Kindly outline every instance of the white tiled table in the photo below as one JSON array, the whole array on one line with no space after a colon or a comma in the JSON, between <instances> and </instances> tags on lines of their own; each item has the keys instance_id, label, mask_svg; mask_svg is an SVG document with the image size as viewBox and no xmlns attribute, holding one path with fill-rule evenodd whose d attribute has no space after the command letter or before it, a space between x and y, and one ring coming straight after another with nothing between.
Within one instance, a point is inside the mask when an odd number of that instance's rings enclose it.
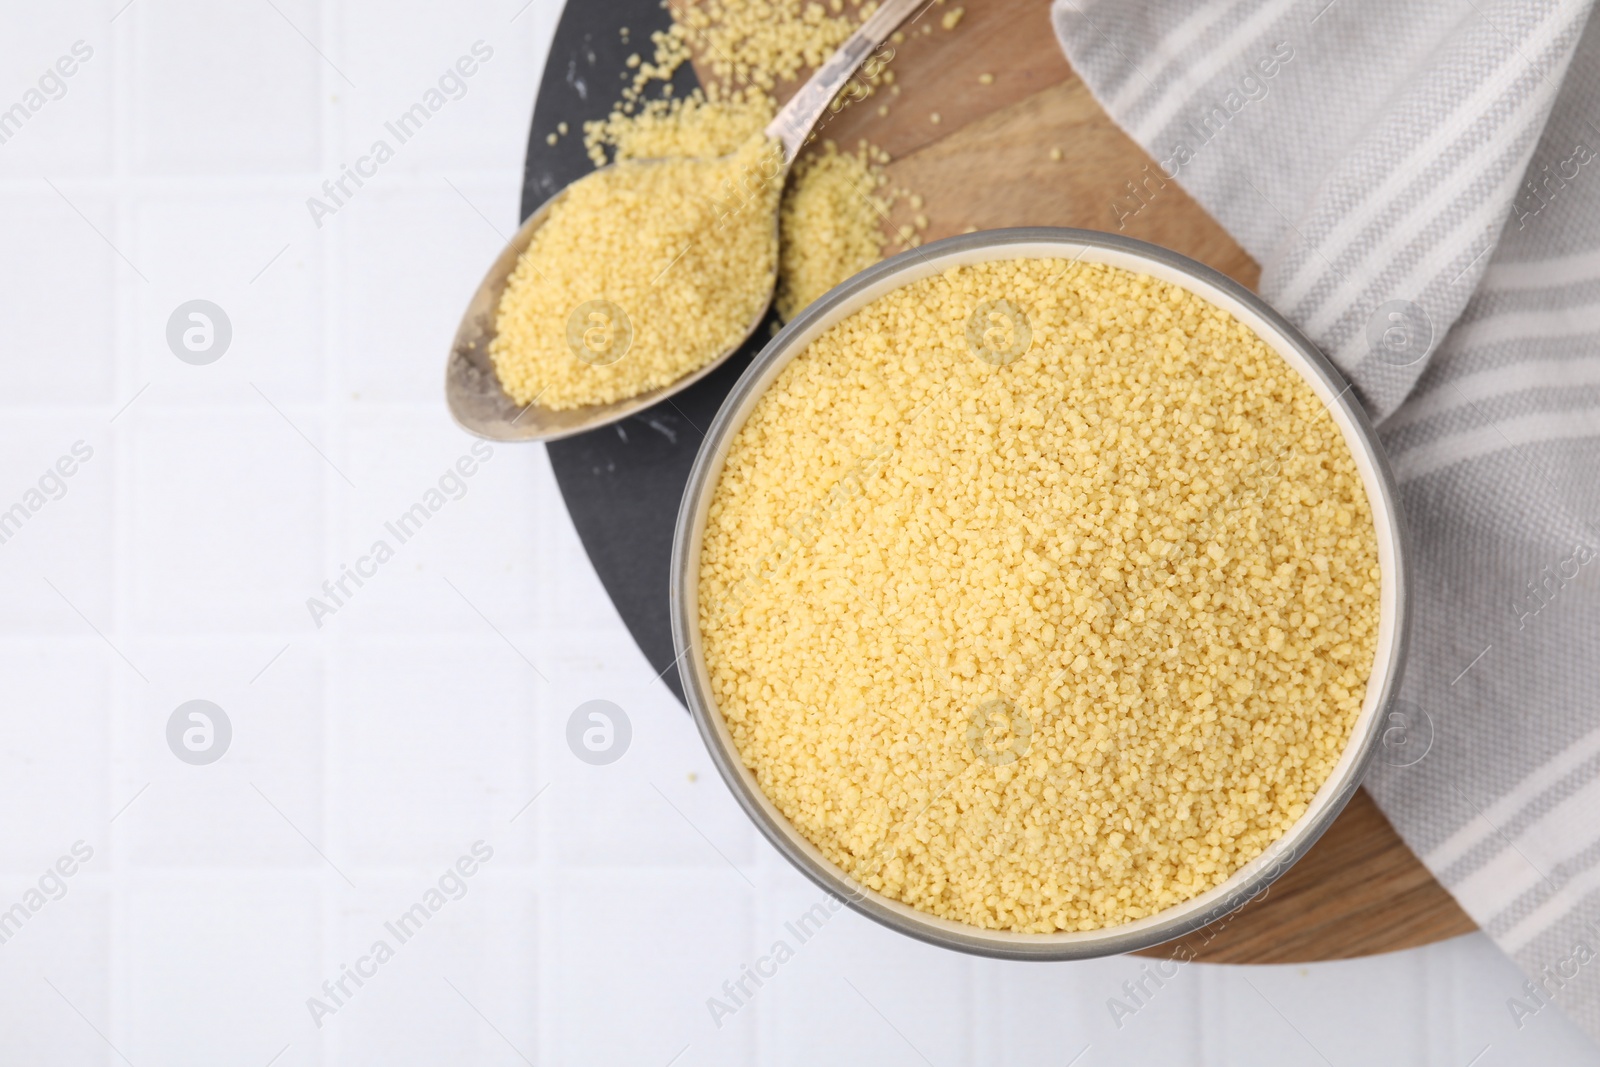
<instances>
[{"instance_id":1,"label":"white tiled table","mask_svg":"<svg viewBox=\"0 0 1600 1067\"><path fill-rule=\"evenodd\" d=\"M383 4L372 0L8 0L0 51L0 111L80 40L94 53L0 148L0 511L17 502L79 440L94 454L0 546L0 910L23 901L25 918L0 946L0 1065L199 1065L820 1063L1579 1064L1600 1054L1552 1011L1517 1032L1504 1005L1522 979L1481 937L1390 957L1314 967L1186 968L1118 1028L1106 1006L1144 961L1029 966L968 959L913 943L837 913L720 1029L706 1006L818 899L752 832L713 773L688 720L634 648L586 563L540 449L502 447L318 629L306 606L470 449L441 406L442 360L460 307L515 218L521 159L533 96L558 10L553 0ZM481 39L494 55L338 212L315 226L305 205ZM623 706L635 733L620 762L589 767L566 748L567 715L595 697ZM233 325L230 349L210 366L181 363L166 345L168 315L195 297L218 303ZM234 735L220 762L193 767L167 748L167 717L196 697L223 707ZM480 840L494 853L404 944L385 930ZM382 937L395 951L317 1027L307 1003ZM28 890L79 841L94 855L78 869L30 912Z\"/></svg>"}]
</instances>

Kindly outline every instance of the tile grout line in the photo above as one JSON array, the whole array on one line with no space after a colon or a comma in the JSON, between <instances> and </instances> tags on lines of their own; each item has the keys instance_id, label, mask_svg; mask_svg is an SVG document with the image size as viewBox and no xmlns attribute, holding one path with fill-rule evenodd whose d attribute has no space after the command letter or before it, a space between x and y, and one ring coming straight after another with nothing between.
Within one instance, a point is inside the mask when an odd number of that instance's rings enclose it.
<instances>
[{"instance_id":1,"label":"tile grout line","mask_svg":"<svg viewBox=\"0 0 1600 1067\"><path fill-rule=\"evenodd\" d=\"M535 887L533 928L539 947L536 964L531 970L535 1058L541 1065L562 1062L558 1039L565 1029L559 1015L551 1010L552 991L560 988L558 955L550 948L560 943L554 900L568 889L551 827L555 807L546 804L535 816L529 836L530 867ZM531 720L528 736L533 747L531 762L537 777L548 783L557 781L556 766L560 751L552 742L559 736L553 727L566 718L554 704L555 684L532 690L528 713ZM544 583L551 577L548 528L552 515L544 514L535 525L541 536L531 570L540 588L555 588ZM515 42L539 37L539 20L513 17L502 31L508 52ZM525 166L518 165L506 189L510 197L510 233L522 223L521 200ZM528 50L538 58L538 69L530 73L535 86L543 79L544 69L553 59L554 25L548 39ZM554 598L540 598L545 601L531 619L530 631L541 635L553 632L549 614ZM552 486L556 484L546 448L540 446L537 462L544 467ZM519 164L525 164L526 141L518 155ZM533 99L528 118L537 104Z\"/></svg>"},{"instance_id":2,"label":"tile grout line","mask_svg":"<svg viewBox=\"0 0 1600 1067\"><path fill-rule=\"evenodd\" d=\"M1225 1064L1225 1058L1213 1054L1224 1045L1226 1037L1226 1015L1228 996L1227 972L1199 970L1196 975L1202 979L1198 985L1196 1025L1199 1049L1199 1062L1202 1067L1210 1067L1214 1064ZM1210 1026L1204 1022L1207 1018L1214 1020ZM1214 1009L1207 1011L1208 1006Z\"/></svg>"},{"instance_id":3,"label":"tile grout line","mask_svg":"<svg viewBox=\"0 0 1600 1067\"><path fill-rule=\"evenodd\" d=\"M343 383L335 353L338 334L343 325L339 309L341 301L329 298L337 290L342 293L342 279L337 272L340 227L330 227L311 238L317 242L313 257L320 267L317 289L322 376L322 400L319 409L323 446L348 466L342 423L334 425ZM332 631L319 651L322 662L320 689L322 704L320 742L321 840L325 849L344 856L344 842L336 837L339 773L334 767L338 734L337 715L332 713L337 699L342 649L338 631ZM341 125L335 93L343 100L343 90L332 85L327 63L317 65L319 139L317 160L324 175L336 169L337 148ZM319 471L323 510L321 555L325 574L338 574L338 547L348 517L336 495L342 488L325 464ZM337 973L341 929L338 899L344 888L331 885L324 879L318 883L324 933L321 949L323 973ZM318 0L317 18L318 34L324 46L349 65L338 31L344 6L337 0ZM331 1028L320 1050L328 1063L343 1063L344 1028ZM339 447L332 439L339 433Z\"/></svg>"},{"instance_id":4,"label":"tile grout line","mask_svg":"<svg viewBox=\"0 0 1600 1067\"><path fill-rule=\"evenodd\" d=\"M269 198L276 196L298 201L327 176L327 171L289 170L269 174L245 173L236 174L128 173L119 178L113 170L104 174L74 173L51 174L49 179L65 193L107 197L123 193L171 198L208 197L242 194ZM520 184L520 170L490 166L463 166L444 171L418 169L385 171L385 185L395 192L408 193L434 189L441 175L447 173L458 181L481 185L504 182ZM0 175L0 197L39 191L39 177L21 178ZM123 111L121 103L114 110Z\"/></svg>"},{"instance_id":5,"label":"tile grout line","mask_svg":"<svg viewBox=\"0 0 1600 1067\"><path fill-rule=\"evenodd\" d=\"M132 247L135 228L130 222L133 198L127 185L132 169L134 54L138 41L138 12L108 24L107 49L112 66L111 137L111 186L108 197L113 213L112 229L121 247ZM110 426L106 439L111 464L112 598L112 629L121 643L125 643L131 618L132 467L131 446L134 436L131 423ZM105 849L108 867L107 966L108 977L106 1030L115 1046L129 1044L126 1023L131 1017L127 978L129 964L125 911L133 878L117 849L108 822ZM139 301L133 297L130 277L113 265L112 403L137 386ZM128 729L141 721L145 709L126 671L114 671L111 677L109 760L110 796L118 796L117 779L127 761L117 758L120 752L138 752L137 731Z\"/></svg>"},{"instance_id":6,"label":"tile grout line","mask_svg":"<svg viewBox=\"0 0 1600 1067\"><path fill-rule=\"evenodd\" d=\"M961 961L960 980L963 987L962 1006L962 1028L965 1045L965 1062L976 1064L984 1060L979 1054L980 1044L978 1029L986 1012L980 1013L978 1006L993 1008L991 993L992 973L986 965L987 961L977 957L968 957Z\"/></svg>"}]
</instances>

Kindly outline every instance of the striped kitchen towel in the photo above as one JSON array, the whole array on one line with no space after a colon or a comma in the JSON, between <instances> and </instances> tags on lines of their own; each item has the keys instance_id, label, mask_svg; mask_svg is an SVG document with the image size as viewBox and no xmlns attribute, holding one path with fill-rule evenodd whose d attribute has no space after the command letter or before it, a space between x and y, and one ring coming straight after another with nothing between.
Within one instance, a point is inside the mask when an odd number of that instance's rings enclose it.
<instances>
[{"instance_id":1,"label":"striped kitchen towel","mask_svg":"<svg viewBox=\"0 0 1600 1067\"><path fill-rule=\"evenodd\" d=\"M1260 291L1342 367L1374 419L1394 466L1413 543L1416 617L1402 697L1390 718L1395 738L1366 784L1405 840L1484 929L1523 967L1528 983L1507 991L1506 1009L1519 1028L1554 1004L1600 1039L1600 24L1590 25L1590 0L1141 0L1056 0L1054 25L1072 65L1113 117L1155 160L1106 211L1111 230L1177 180L1262 264Z\"/></svg>"}]
</instances>

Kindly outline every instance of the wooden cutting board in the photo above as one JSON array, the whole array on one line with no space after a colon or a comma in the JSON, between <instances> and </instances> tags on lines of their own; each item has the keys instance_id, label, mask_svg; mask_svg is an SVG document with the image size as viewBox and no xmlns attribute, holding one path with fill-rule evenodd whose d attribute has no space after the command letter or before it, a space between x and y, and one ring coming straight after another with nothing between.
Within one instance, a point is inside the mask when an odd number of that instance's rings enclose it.
<instances>
[{"instance_id":1,"label":"wooden cutting board","mask_svg":"<svg viewBox=\"0 0 1600 1067\"><path fill-rule=\"evenodd\" d=\"M925 215L925 241L980 229L1030 225L1078 227L1123 233L1189 255L1254 289L1260 267L1177 183L1163 180L1153 160L1115 125L1067 64L1050 26L1048 4L1040 0L943 0L906 27L889 64L898 94L883 86L830 118L821 133L848 150L863 138L891 153L890 182L922 196L922 207L897 204L885 231ZM1196 934L1145 953L1165 957L1177 952L1211 962L1274 963L1337 959L1414 947L1475 930L1473 923L1402 842L1363 790L1310 852L1254 903ZM940 19L959 6L964 11L955 30L944 30ZM712 77L707 65L696 62L703 81Z\"/></svg>"}]
</instances>

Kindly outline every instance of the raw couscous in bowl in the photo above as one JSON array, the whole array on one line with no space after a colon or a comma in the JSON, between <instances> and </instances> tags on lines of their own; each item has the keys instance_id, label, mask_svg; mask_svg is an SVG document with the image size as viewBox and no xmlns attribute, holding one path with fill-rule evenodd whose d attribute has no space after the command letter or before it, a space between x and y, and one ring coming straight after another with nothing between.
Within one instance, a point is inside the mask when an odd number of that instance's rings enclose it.
<instances>
[{"instance_id":1,"label":"raw couscous in bowl","mask_svg":"<svg viewBox=\"0 0 1600 1067\"><path fill-rule=\"evenodd\" d=\"M1397 690L1408 630L1404 536L1392 479L1372 428L1341 375L1313 345L1253 293L1206 266L1146 243L1091 231L1033 228L976 233L933 243L868 268L812 304L769 343L736 384L704 439L681 504L672 559L671 614L685 696L714 762L748 815L781 853L822 889L884 925L934 944L994 957L1067 960L1143 949L1197 930L1249 901L1306 852L1352 796L1379 744L1381 714Z\"/></svg>"}]
</instances>

